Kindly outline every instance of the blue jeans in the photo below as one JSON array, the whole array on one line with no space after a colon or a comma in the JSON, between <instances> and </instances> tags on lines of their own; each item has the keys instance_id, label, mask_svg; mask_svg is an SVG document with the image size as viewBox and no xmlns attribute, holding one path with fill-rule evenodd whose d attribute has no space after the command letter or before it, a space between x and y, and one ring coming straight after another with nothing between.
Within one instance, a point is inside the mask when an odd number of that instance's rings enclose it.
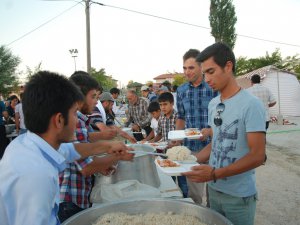
<instances>
[{"instance_id":1,"label":"blue jeans","mask_svg":"<svg viewBox=\"0 0 300 225\"><path fill-rule=\"evenodd\" d=\"M178 185L182 192L184 198L187 198L188 196L188 187L187 183L186 178L185 176L177 176L178 181ZM174 176L172 176L172 178L176 183L176 177Z\"/></svg>"},{"instance_id":2,"label":"blue jeans","mask_svg":"<svg viewBox=\"0 0 300 225\"><path fill-rule=\"evenodd\" d=\"M235 225L254 225L255 212L256 208L256 202L257 198L256 194L248 197L237 197L226 194L215 190L210 187L208 187L209 196L210 208L218 212L224 216L228 219Z\"/></svg>"}]
</instances>

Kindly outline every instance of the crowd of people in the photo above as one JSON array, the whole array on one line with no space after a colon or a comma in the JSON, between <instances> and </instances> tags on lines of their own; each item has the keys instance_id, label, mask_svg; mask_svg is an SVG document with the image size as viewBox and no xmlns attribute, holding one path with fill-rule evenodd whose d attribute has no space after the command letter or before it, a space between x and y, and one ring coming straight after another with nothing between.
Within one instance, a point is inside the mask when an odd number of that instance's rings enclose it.
<instances>
[{"instance_id":1,"label":"crowd of people","mask_svg":"<svg viewBox=\"0 0 300 225\"><path fill-rule=\"evenodd\" d=\"M254 169L265 162L265 133L268 126L268 108L276 104L275 99L269 91L260 85L259 75L252 76L253 87L248 90L240 89L234 77L236 64L234 54L228 46L222 43L216 43L201 51L192 48L183 55L183 70L187 82L179 86L162 85L155 91L152 85L143 85L140 90L127 90L125 95L128 102L126 110L127 120L125 124L117 118L120 108L116 103L121 93L116 87L107 92L103 91L100 84L86 72L77 71L68 79L56 73L41 70L30 79L19 99L16 95L11 96L8 103L0 102L0 112L4 118L0 120L1 150L3 157L0 162L0 213L1 223L9 225L26 224L59 224L79 212L92 206L89 199L93 186L93 174L100 173L105 176L116 170L116 164L119 160L132 161L134 154L128 152L130 148L122 141L114 141L117 136L131 143L157 142L161 141L168 142L167 148L183 145L190 149L200 164L178 177L178 184L184 197L191 197L196 204L202 204L222 214L236 225L254 224L257 195ZM203 135L197 140L169 141L168 136L169 131L199 128ZM5 135L5 124L15 123L19 136L8 145ZM122 130L123 125L132 129L132 135Z\"/></svg>"}]
</instances>

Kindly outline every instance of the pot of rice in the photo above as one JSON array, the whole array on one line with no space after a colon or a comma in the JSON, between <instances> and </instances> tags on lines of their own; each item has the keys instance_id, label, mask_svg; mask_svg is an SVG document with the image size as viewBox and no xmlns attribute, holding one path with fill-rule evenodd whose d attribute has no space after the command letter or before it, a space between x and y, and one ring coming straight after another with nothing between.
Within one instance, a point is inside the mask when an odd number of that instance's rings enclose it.
<instances>
[{"instance_id":1,"label":"pot of rice","mask_svg":"<svg viewBox=\"0 0 300 225\"><path fill-rule=\"evenodd\" d=\"M147 225L222 225L233 225L230 221L220 214L208 208L184 201L165 199L135 199L135 200L115 202L101 205L87 209L73 216L64 222L62 225L136 225L140 224Z\"/></svg>"}]
</instances>

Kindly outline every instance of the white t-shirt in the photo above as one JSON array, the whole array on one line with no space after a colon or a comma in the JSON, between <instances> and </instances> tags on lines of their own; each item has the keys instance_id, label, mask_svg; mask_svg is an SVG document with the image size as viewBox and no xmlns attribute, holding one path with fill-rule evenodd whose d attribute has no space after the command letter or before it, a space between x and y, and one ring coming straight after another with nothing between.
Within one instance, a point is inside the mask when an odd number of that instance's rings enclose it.
<instances>
[{"instance_id":1,"label":"white t-shirt","mask_svg":"<svg viewBox=\"0 0 300 225\"><path fill-rule=\"evenodd\" d=\"M153 130L154 132L155 137L157 135L158 127L158 120L157 120L154 118L152 118L150 126Z\"/></svg>"},{"instance_id":2,"label":"white t-shirt","mask_svg":"<svg viewBox=\"0 0 300 225\"><path fill-rule=\"evenodd\" d=\"M22 107L22 103L20 103L16 105L15 109L15 113L19 113L20 121L20 128L22 129L26 129L24 121L24 116Z\"/></svg>"},{"instance_id":3,"label":"white t-shirt","mask_svg":"<svg viewBox=\"0 0 300 225\"><path fill-rule=\"evenodd\" d=\"M106 118L106 113L104 108L101 102L98 100L98 102L96 106L99 110L102 116L103 120L104 121L108 120Z\"/></svg>"}]
</instances>

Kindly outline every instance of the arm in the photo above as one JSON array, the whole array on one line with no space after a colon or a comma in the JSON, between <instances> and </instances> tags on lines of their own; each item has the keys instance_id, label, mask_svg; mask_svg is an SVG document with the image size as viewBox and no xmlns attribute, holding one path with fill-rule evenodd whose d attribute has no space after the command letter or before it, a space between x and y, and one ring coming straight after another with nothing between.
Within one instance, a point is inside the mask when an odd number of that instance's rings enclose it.
<instances>
[{"instance_id":1,"label":"arm","mask_svg":"<svg viewBox=\"0 0 300 225\"><path fill-rule=\"evenodd\" d=\"M106 171L120 160L132 161L134 154L132 154L128 153L128 154L121 156L112 155L104 157L94 157L92 162L85 167L81 170L81 173L85 176L91 175L97 173L106 173Z\"/></svg>"},{"instance_id":2,"label":"arm","mask_svg":"<svg viewBox=\"0 0 300 225\"><path fill-rule=\"evenodd\" d=\"M127 150L129 149L124 143L120 142L96 142L92 143L62 143L58 151L61 154L65 157L67 162L72 162L76 160L83 159L90 156L106 153L111 154L126 154Z\"/></svg>"},{"instance_id":3,"label":"arm","mask_svg":"<svg viewBox=\"0 0 300 225\"><path fill-rule=\"evenodd\" d=\"M99 132L90 132L88 133L89 137L89 141L94 142L96 142L100 140L110 140L116 136L117 135L117 131L113 129L105 129L107 130L103 130Z\"/></svg>"},{"instance_id":4,"label":"arm","mask_svg":"<svg viewBox=\"0 0 300 225\"><path fill-rule=\"evenodd\" d=\"M185 128L185 120L181 119L177 119L176 124L176 130L184 130Z\"/></svg>"},{"instance_id":5,"label":"arm","mask_svg":"<svg viewBox=\"0 0 300 225\"><path fill-rule=\"evenodd\" d=\"M265 152L265 132L252 132L247 134L247 138L250 151L243 157L232 164L228 166L221 168L215 169L214 172L212 167L208 165L201 165L193 167L191 172L182 173L189 178L193 182L205 182L213 180L213 176L215 179L219 179L243 173L259 166L264 162Z\"/></svg>"},{"instance_id":6,"label":"arm","mask_svg":"<svg viewBox=\"0 0 300 225\"><path fill-rule=\"evenodd\" d=\"M161 140L162 138L162 134L160 133L158 134L154 137L153 142L157 142Z\"/></svg>"},{"instance_id":7,"label":"arm","mask_svg":"<svg viewBox=\"0 0 300 225\"><path fill-rule=\"evenodd\" d=\"M16 132L18 135L20 128L20 117L19 112L16 112L15 115L15 120L16 128Z\"/></svg>"},{"instance_id":8,"label":"arm","mask_svg":"<svg viewBox=\"0 0 300 225\"><path fill-rule=\"evenodd\" d=\"M152 128L152 130L148 136L142 141L146 142L144 141L149 141L153 139L154 137L154 131Z\"/></svg>"}]
</instances>

